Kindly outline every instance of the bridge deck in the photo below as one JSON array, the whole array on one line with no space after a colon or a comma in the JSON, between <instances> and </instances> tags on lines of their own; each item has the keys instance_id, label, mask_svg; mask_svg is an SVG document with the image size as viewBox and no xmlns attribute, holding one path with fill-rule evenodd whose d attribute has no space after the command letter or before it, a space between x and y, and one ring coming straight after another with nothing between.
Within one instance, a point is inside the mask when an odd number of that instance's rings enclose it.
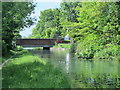
<instances>
[{"instance_id":1,"label":"bridge deck","mask_svg":"<svg viewBox=\"0 0 120 90\"><path fill-rule=\"evenodd\" d=\"M51 47L55 45L55 43L56 39L17 39L16 41L16 45L20 45L24 47Z\"/></svg>"}]
</instances>

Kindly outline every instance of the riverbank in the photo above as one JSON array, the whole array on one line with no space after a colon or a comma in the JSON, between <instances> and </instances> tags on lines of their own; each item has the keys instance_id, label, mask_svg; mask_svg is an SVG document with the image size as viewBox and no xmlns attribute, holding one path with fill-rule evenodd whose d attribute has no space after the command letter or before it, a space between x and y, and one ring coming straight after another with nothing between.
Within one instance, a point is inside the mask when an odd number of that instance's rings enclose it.
<instances>
[{"instance_id":1,"label":"riverbank","mask_svg":"<svg viewBox=\"0 0 120 90\"><path fill-rule=\"evenodd\" d=\"M120 46L116 45L112 45L102 46L98 46L94 45L90 47L89 48L89 44L87 45L80 44L83 42L79 43L75 43L69 44L58 44L55 46L53 47L59 50L59 48L62 49L69 49L70 51L71 52L75 54L76 56L77 57L83 60L83 59L86 60L92 60L90 59L95 60L120 60Z\"/></svg>"},{"instance_id":2,"label":"riverbank","mask_svg":"<svg viewBox=\"0 0 120 90\"><path fill-rule=\"evenodd\" d=\"M119 80L118 82L119 77L118 70L119 62L117 61L97 60L81 60L71 53L68 49L60 48L51 48L49 52L49 50L30 50L28 51L34 54L34 55L38 55L42 58L47 60L50 63L56 67L63 72L67 73L68 74L65 76L70 78L71 88L114 88L119 87Z\"/></svg>"},{"instance_id":3,"label":"riverbank","mask_svg":"<svg viewBox=\"0 0 120 90\"><path fill-rule=\"evenodd\" d=\"M40 59L39 56L34 55L29 53L30 52L24 51L24 53L20 53L9 61L9 62L4 65L2 69L3 83L2 81L3 87L4 88L70 88L70 82L68 82L68 80L66 76L60 71L59 70L59 69L53 67L51 64L47 63L47 61L43 59Z\"/></svg>"},{"instance_id":4,"label":"riverbank","mask_svg":"<svg viewBox=\"0 0 120 90\"><path fill-rule=\"evenodd\" d=\"M118 88L119 86L119 79L118 68L119 64L117 61L89 60L80 60L77 58L73 56L70 55L73 54L69 52L69 50L63 48L58 50L57 48L54 48L49 51L50 50L29 50L29 52L23 51L13 58L7 63L4 65L3 70L3 88ZM38 55L40 56L35 56Z\"/></svg>"},{"instance_id":5,"label":"riverbank","mask_svg":"<svg viewBox=\"0 0 120 90\"><path fill-rule=\"evenodd\" d=\"M61 48L70 49L71 47L71 43L69 44L58 44L53 47L55 48Z\"/></svg>"},{"instance_id":6,"label":"riverbank","mask_svg":"<svg viewBox=\"0 0 120 90\"><path fill-rule=\"evenodd\" d=\"M106 46L102 45L104 46L95 45L91 46L89 44L85 45L83 45L83 42L79 42L71 44L70 51L73 53L79 58L83 60L83 59L88 60L92 60L90 59L95 60L107 60L105 59L112 60L120 60L120 46L118 45L110 45L110 44Z\"/></svg>"}]
</instances>

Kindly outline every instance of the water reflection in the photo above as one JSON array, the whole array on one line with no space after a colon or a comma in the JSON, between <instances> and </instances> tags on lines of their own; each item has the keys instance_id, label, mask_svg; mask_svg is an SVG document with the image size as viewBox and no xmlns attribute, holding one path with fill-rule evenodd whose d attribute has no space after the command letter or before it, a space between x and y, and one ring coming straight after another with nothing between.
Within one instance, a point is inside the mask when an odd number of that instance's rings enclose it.
<instances>
[{"instance_id":1,"label":"water reflection","mask_svg":"<svg viewBox=\"0 0 120 90\"><path fill-rule=\"evenodd\" d=\"M47 59L49 63L53 64L55 67L59 68L64 72L68 73L69 77L71 77L72 88L73 87L77 88L82 88L86 87L91 88L91 87L110 88L118 88L120 84L118 70L119 62L115 61L109 61L103 60L105 61L86 60L80 60L72 55L69 51L61 49L52 49L49 51L48 49L47 51L41 50L32 50L31 53L39 55L42 59L43 58Z\"/></svg>"},{"instance_id":2,"label":"water reflection","mask_svg":"<svg viewBox=\"0 0 120 90\"><path fill-rule=\"evenodd\" d=\"M70 58L70 54L68 52L66 55L66 72L69 73L69 68Z\"/></svg>"},{"instance_id":3,"label":"water reflection","mask_svg":"<svg viewBox=\"0 0 120 90\"><path fill-rule=\"evenodd\" d=\"M32 54L38 55L42 58L50 58L52 53L50 50L29 50L29 52L34 53Z\"/></svg>"}]
</instances>

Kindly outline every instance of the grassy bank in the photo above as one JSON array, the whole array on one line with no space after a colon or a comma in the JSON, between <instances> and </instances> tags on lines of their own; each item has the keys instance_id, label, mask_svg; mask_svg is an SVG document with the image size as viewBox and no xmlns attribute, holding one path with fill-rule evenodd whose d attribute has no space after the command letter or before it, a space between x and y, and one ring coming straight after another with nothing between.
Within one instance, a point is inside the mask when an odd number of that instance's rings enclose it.
<instances>
[{"instance_id":1,"label":"grassy bank","mask_svg":"<svg viewBox=\"0 0 120 90\"><path fill-rule=\"evenodd\" d=\"M71 48L71 44L58 44L53 47L59 48L71 49L69 48Z\"/></svg>"},{"instance_id":2,"label":"grassy bank","mask_svg":"<svg viewBox=\"0 0 120 90\"><path fill-rule=\"evenodd\" d=\"M15 57L13 58L7 63L3 66L2 77L3 75L3 80L2 85L3 83L3 88L69 88L70 86L70 85L67 78L65 76L61 71L58 71L60 70L55 68L50 64L49 64L44 60L41 59L37 56L31 54L27 52L23 52L25 53L20 53Z\"/></svg>"}]
</instances>

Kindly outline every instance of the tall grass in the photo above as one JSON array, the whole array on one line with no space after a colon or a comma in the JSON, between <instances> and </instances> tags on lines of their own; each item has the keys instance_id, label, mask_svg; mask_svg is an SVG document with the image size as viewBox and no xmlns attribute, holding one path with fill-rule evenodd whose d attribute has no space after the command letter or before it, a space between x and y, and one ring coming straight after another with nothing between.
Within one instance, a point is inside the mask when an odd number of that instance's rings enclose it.
<instances>
[{"instance_id":1,"label":"tall grass","mask_svg":"<svg viewBox=\"0 0 120 90\"><path fill-rule=\"evenodd\" d=\"M60 70L55 68L44 60L40 59L38 56L34 56L34 55L28 53L24 53L24 55L22 54L20 54L14 58L6 64L4 66L2 71L3 81L2 86L3 84L3 88L68 88L70 87L70 83L69 83L67 78L65 76Z\"/></svg>"}]
</instances>

